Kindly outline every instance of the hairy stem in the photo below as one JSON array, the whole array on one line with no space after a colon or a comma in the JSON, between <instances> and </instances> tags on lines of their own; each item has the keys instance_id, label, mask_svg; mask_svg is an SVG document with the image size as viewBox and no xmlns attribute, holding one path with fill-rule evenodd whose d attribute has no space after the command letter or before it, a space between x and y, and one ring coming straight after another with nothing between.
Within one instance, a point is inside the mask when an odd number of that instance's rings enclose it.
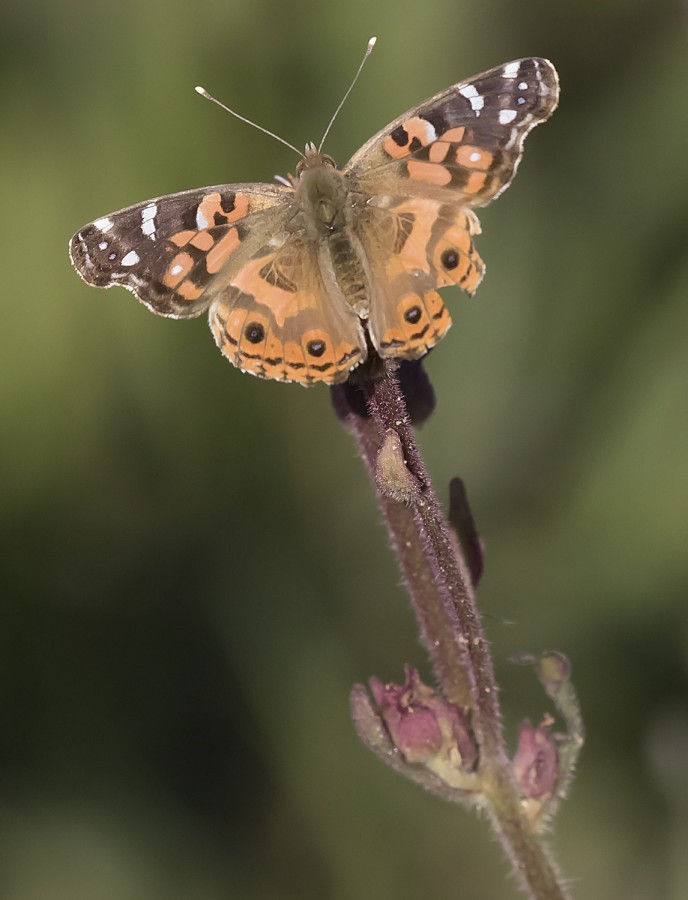
<instances>
[{"instance_id":1,"label":"hairy stem","mask_svg":"<svg viewBox=\"0 0 688 900\"><path fill-rule=\"evenodd\" d=\"M480 755L481 805L484 809L526 895L541 900L568 896L547 850L526 819L505 746L493 664L476 603L470 572L435 492L417 444L395 363L386 363L383 377L354 385L349 383L334 389L335 407L354 436L375 488L391 544L405 579L420 628L421 636L446 699L470 711L472 727Z\"/></svg>"}]
</instances>

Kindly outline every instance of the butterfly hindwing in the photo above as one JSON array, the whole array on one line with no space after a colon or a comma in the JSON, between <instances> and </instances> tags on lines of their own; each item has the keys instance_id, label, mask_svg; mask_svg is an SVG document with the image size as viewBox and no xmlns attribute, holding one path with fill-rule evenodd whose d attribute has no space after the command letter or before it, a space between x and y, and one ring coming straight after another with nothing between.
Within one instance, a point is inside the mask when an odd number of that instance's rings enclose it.
<instances>
[{"instance_id":1,"label":"butterfly hindwing","mask_svg":"<svg viewBox=\"0 0 688 900\"><path fill-rule=\"evenodd\" d=\"M451 325L451 317L436 288L456 284L470 294L474 293L482 277L484 265L473 243L473 235L479 232L479 225L473 212L429 197L405 197L380 207L370 204L360 220L361 241L365 247L372 269L369 331L376 350L383 357L418 358L441 339Z\"/></svg>"},{"instance_id":2,"label":"butterfly hindwing","mask_svg":"<svg viewBox=\"0 0 688 900\"><path fill-rule=\"evenodd\" d=\"M310 385L320 381L331 384L345 380L351 370L366 358L366 342L360 319L348 304L332 278L325 280L318 261L316 244L286 232L275 236L230 276L219 279L214 302L210 310L210 324L218 345L226 357L240 369L262 377Z\"/></svg>"}]
</instances>

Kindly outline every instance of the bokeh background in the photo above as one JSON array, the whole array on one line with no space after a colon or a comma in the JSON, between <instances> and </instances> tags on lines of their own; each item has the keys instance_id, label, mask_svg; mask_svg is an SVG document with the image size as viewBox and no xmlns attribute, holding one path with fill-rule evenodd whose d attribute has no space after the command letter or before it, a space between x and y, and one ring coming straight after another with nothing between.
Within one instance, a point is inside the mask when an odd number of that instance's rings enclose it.
<instances>
[{"instance_id":1,"label":"bokeh background","mask_svg":"<svg viewBox=\"0 0 688 900\"><path fill-rule=\"evenodd\" d=\"M688 564L688 170L686 6L669 0L445 0L318 3L251 0L6 1L0 18L2 262L0 717L0 895L7 900L176 900L511 898L517 893L484 822L423 793L385 768L357 742L348 716L348 689L371 675L399 680L405 661L427 668L366 476L350 439L332 414L328 391L261 382L232 369L217 352L204 319L183 323L153 317L125 291L97 292L83 285L68 265L67 240L84 222L136 201L204 184L268 179L295 168L291 152L204 102L192 90L197 83L298 145L319 137L373 33L379 44L327 143L341 163L370 135L409 106L465 76L522 55L548 55L560 69L563 101L553 120L532 135L513 188L481 215L487 276L475 300L449 292L455 327L427 362L439 405L420 436L439 491L458 473L465 479L488 555L480 597L496 659L511 741L520 717L538 718L548 706L531 674L506 662L513 653L555 648L570 655L589 733L572 795L558 817L551 841L579 899L688 897Z\"/></svg>"}]
</instances>

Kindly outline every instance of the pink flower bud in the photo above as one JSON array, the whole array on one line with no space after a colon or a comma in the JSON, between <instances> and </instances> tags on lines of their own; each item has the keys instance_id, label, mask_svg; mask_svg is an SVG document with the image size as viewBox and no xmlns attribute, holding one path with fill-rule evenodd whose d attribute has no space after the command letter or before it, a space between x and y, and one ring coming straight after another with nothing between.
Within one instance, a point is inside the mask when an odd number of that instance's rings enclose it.
<instances>
[{"instance_id":1,"label":"pink flower bud","mask_svg":"<svg viewBox=\"0 0 688 900\"><path fill-rule=\"evenodd\" d=\"M559 773L557 741L550 731L552 719L545 719L539 726L533 727L527 719L520 727L518 748L513 761L513 770L522 793L526 798L537 800L545 799L553 795L556 789Z\"/></svg>"},{"instance_id":2,"label":"pink flower bud","mask_svg":"<svg viewBox=\"0 0 688 900\"><path fill-rule=\"evenodd\" d=\"M376 679L370 679L371 690L381 716L392 740L407 762L426 766L448 783L458 786L459 777L472 770L477 758L477 751L463 711L457 706L444 700L436 691L421 682L417 670L407 666L405 684L401 685L391 683L385 684Z\"/></svg>"}]
</instances>

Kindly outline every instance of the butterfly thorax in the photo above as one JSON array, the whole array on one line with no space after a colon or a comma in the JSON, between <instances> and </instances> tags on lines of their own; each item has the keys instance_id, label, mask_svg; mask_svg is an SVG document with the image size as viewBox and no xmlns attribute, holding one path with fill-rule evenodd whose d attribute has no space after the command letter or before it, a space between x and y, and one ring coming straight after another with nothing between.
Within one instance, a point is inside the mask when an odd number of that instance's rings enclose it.
<instances>
[{"instance_id":1,"label":"butterfly thorax","mask_svg":"<svg viewBox=\"0 0 688 900\"><path fill-rule=\"evenodd\" d=\"M296 200L296 212L290 223L290 230L312 244L322 282L330 293L339 297L361 317L368 317L369 295L363 262L363 251L354 230L352 198L347 174L337 169L332 157L321 153L312 145L307 145L304 157L299 163L296 176L293 180Z\"/></svg>"},{"instance_id":2,"label":"butterfly thorax","mask_svg":"<svg viewBox=\"0 0 688 900\"><path fill-rule=\"evenodd\" d=\"M301 223L310 238L315 239L325 237L346 226L346 199L348 191L343 174L335 166L334 160L329 156L320 152L312 145L307 145L304 157L299 163L294 181L298 206L301 213Z\"/></svg>"}]
</instances>

